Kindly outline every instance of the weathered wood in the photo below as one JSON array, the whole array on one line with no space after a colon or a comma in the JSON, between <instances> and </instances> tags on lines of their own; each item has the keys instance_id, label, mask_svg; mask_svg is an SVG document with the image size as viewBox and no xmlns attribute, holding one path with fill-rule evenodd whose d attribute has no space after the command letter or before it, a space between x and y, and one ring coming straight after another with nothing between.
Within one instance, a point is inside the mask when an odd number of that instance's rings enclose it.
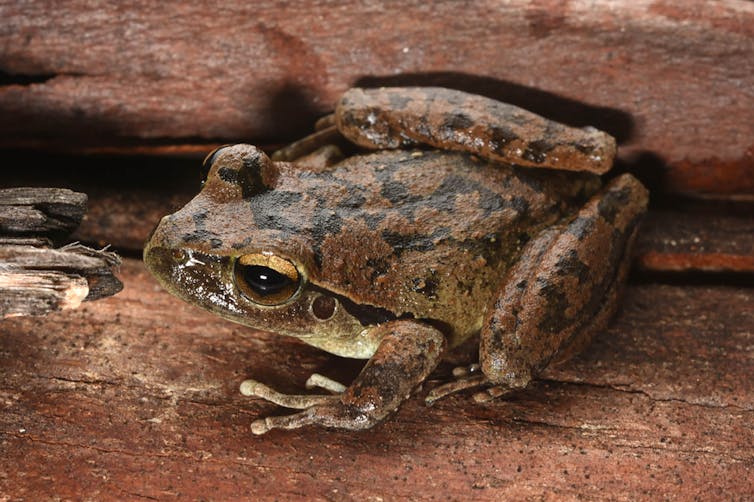
<instances>
[{"instance_id":1,"label":"weathered wood","mask_svg":"<svg viewBox=\"0 0 754 502\"><path fill-rule=\"evenodd\" d=\"M16 318L0 322L0 493L10 499L177 499L302 498L325 499L415 498L500 500L505 499L749 499L754 489L754 385L748 377L754 370L754 290L725 287L646 285L630 287L620 317L580 357L548 374L531 388L507 400L476 406L467 394L451 397L428 409L417 395L385 424L364 433L335 432L314 428L252 436L247 427L258 415L284 411L238 394L238 385L245 377L255 377L289 392L300 388L313 370L346 381L358 371L359 363L330 356L291 339L250 330L221 320L173 298L160 289L137 262L127 259L121 272L128 286L120 295L40 319ZM438 372L438 380L447 377L450 364Z\"/></svg>"},{"instance_id":2,"label":"weathered wood","mask_svg":"<svg viewBox=\"0 0 754 502\"><path fill-rule=\"evenodd\" d=\"M637 243L637 264L640 269L651 272L725 272L754 274L754 204L743 204L735 208L719 207L715 204L699 203L684 203L673 209L665 208L650 212L643 225Z\"/></svg>"},{"instance_id":3,"label":"weathered wood","mask_svg":"<svg viewBox=\"0 0 754 502\"><path fill-rule=\"evenodd\" d=\"M78 244L69 245L59 249L29 245L9 244L6 238L6 243L0 246L0 317L10 317L24 315L42 315L55 310L77 308L82 301L91 301L115 294L122 289L122 284L113 274L113 269L121 263L116 253L94 250Z\"/></svg>"},{"instance_id":4,"label":"weathered wood","mask_svg":"<svg viewBox=\"0 0 754 502\"><path fill-rule=\"evenodd\" d=\"M620 161L634 167L653 161L653 172L669 191L754 195L754 94L754 3L743 0L694 0L679 3L665 0L587 1L516 0L468 5L456 2L390 1L379 4L320 1L276 1L207 3L197 2L102 2L33 0L24 2L0 1L0 71L0 145L67 149L186 146L202 143L291 139L308 131L316 118L331 109L338 96L351 85L445 85L503 100L571 125L593 125L618 137Z\"/></svg>"},{"instance_id":5,"label":"weathered wood","mask_svg":"<svg viewBox=\"0 0 754 502\"><path fill-rule=\"evenodd\" d=\"M123 287L111 270L120 263L118 257L112 252L94 250L75 244L52 250L52 239L59 239L71 233L80 223L86 211L87 195L66 189L21 187L0 190L0 318L27 315L42 315L52 311L76 308L83 300L93 300L114 294Z\"/></svg>"},{"instance_id":6,"label":"weathered wood","mask_svg":"<svg viewBox=\"0 0 754 502\"><path fill-rule=\"evenodd\" d=\"M20 187L14 188L0 189L0 235L60 236L69 234L78 227L86 211L87 198L86 194L60 188L42 188Z\"/></svg>"},{"instance_id":7,"label":"weathered wood","mask_svg":"<svg viewBox=\"0 0 754 502\"><path fill-rule=\"evenodd\" d=\"M0 271L0 318L4 318L20 316L37 316L46 314L53 311L77 308L89 293L89 287L85 278L75 275L58 272L32 271L1 266Z\"/></svg>"}]
</instances>

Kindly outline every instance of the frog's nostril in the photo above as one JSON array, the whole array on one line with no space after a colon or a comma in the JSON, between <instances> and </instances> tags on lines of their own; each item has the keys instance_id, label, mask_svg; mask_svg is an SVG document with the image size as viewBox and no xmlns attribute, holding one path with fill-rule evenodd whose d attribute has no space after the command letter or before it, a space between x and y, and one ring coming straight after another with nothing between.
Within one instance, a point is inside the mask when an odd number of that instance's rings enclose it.
<instances>
[{"instance_id":1,"label":"frog's nostril","mask_svg":"<svg viewBox=\"0 0 754 502\"><path fill-rule=\"evenodd\" d=\"M320 320L329 320L334 315L336 307L336 300L333 298L328 296L320 295L313 300L311 306L311 311L316 318Z\"/></svg>"}]
</instances>

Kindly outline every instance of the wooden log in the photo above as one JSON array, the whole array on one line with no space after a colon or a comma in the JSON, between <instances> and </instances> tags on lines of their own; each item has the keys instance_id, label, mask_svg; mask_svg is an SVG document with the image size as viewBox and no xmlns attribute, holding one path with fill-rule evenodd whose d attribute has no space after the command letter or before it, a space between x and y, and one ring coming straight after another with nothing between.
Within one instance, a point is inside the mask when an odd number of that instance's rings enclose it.
<instances>
[{"instance_id":1,"label":"wooden log","mask_svg":"<svg viewBox=\"0 0 754 502\"><path fill-rule=\"evenodd\" d=\"M746 274L751 277L754 272L754 205L746 204L741 207L740 212L726 210L722 208L705 208L706 204L696 205L687 204L682 208L657 210L650 213L643 224L637 244L637 266L645 272L714 272Z\"/></svg>"},{"instance_id":2,"label":"wooden log","mask_svg":"<svg viewBox=\"0 0 754 502\"><path fill-rule=\"evenodd\" d=\"M64 236L69 234L78 227L86 211L87 198L86 194L60 188L42 188L20 187L14 188L0 189L0 235Z\"/></svg>"},{"instance_id":3,"label":"wooden log","mask_svg":"<svg viewBox=\"0 0 754 502\"><path fill-rule=\"evenodd\" d=\"M485 3L472 8L456 2L388 1L376 6L366 3L262 0L252 6L239 0L216 4L175 2L123 4L112 0L102 2L33 0L0 3L4 29L0 33L0 142L1 146L74 149L194 147L202 143L247 141L261 143L296 137L308 131L316 118L329 110L343 91L353 85L440 85L474 92L511 103L574 126L593 125L617 136L620 161L632 169L652 160L652 171L671 192L754 195L754 95L747 91L754 86L754 4L744 0L687 1L641 0L604 2L531 0Z\"/></svg>"},{"instance_id":4,"label":"wooden log","mask_svg":"<svg viewBox=\"0 0 754 502\"><path fill-rule=\"evenodd\" d=\"M43 315L56 310L76 309L89 293L89 287L85 278L75 275L57 272L32 271L20 269L0 267L0 318L6 318L18 316L36 316Z\"/></svg>"},{"instance_id":5,"label":"wooden log","mask_svg":"<svg viewBox=\"0 0 754 502\"><path fill-rule=\"evenodd\" d=\"M126 260L121 273L128 286L120 295L40 319L16 318L0 322L0 474L0 493L10 499L174 499L375 499L380 498L477 499L748 499L754 489L754 386L747 376L754 372L754 292L749 288L647 284L630 286L620 316L582 355L512 398L476 406L467 395L453 396L428 409L420 400L434 380L387 422L367 432L350 433L311 428L252 437L247 427L259 415L284 412L269 404L241 397L237 386L246 377L257 378L287 391L299 390L311 371L346 381L360 369L356 362L336 358L282 336L256 332L221 320L184 303L161 290L136 260ZM448 378L450 364L439 369L436 380Z\"/></svg>"},{"instance_id":6,"label":"wooden log","mask_svg":"<svg viewBox=\"0 0 754 502\"><path fill-rule=\"evenodd\" d=\"M76 308L83 300L93 300L117 293L123 286L111 271L120 263L119 258L112 252L94 250L78 244L69 245L58 249L53 249L51 239L64 237L72 232L80 223L86 210L87 195L66 189L21 187L0 190L0 318L28 315L42 315L52 311Z\"/></svg>"},{"instance_id":7,"label":"wooden log","mask_svg":"<svg viewBox=\"0 0 754 502\"><path fill-rule=\"evenodd\" d=\"M42 315L52 311L77 308L82 301L91 301L115 294L122 289L122 284L113 274L112 270L120 264L120 260L116 254L108 251L99 251L77 244L69 245L59 249L23 244L11 244L6 237L4 245L0 245L0 318L27 315Z\"/></svg>"}]
</instances>

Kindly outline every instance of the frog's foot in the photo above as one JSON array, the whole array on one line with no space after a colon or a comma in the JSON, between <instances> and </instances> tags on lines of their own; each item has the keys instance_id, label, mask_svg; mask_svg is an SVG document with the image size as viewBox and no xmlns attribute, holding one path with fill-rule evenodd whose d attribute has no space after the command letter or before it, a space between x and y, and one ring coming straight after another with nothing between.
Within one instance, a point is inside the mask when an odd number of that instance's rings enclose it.
<instances>
[{"instance_id":1,"label":"frog's foot","mask_svg":"<svg viewBox=\"0 0 754 502\"><path fill-rule=\"evenodd\" d=\"M473 394L472 399L477 403L485 403L507 395L518 389L505 385L495 384L488 379L481 371L481 366L478 362L467 366L460 366L453 369L452 373L456 380L439 386L431 390L425 399L426 405L431 405L436 401L449 395L472 388L485 388Z\"/></svg>"},{"instance_id":2,"label":"frog's foot","mask_svg":"<svg viewBox=\"0 0 754 502\"><path fill-rule=\"evenodd\" d=\"M245 380L240 387L240 392L246 396L260 398L286 408L306 410L300 413L284 416L268 417L253 421L251 425L251 431L256 435L263 434L274 428L296 428L309 423L314 423L310 416L310 410L316 410L322 407L327 408L328 404L333 405L339 400L339 395L291 395L281 393L262 383L252 380ZM318 374L313 374L307 381L307 388L317 387L332 390L343 386L337 382Z\"/></svg>"},{"instance_id":3,"label":"frog's foot","mask_svg":"<svg viewBox=\"0 0 754 502\"><path fill-rule=\"evenodd\" d=\"M449 395L471 388L475 388L483 386L489 383L486 377L481 374L470 376L470 377L458 379L441 385L431 390L425 398L425 403L428 405L432 405L436 401Z\"/></svg>"},{"instance_id":4,"label":"frog's foot","mask_svg":"<svg viewBox=\"0 0 754 502\"><path fill-rule=\"evenodd\" d=\"M445 343L444 336L433 327L411 320L395 320L371 329L380 330L374 336L382 340L378 349L352 384L346 388L340 383L318 374L313 374L307 382L307 387L324 389L334 393L329 395L288 395L280 393L261 383L249 379L241 384L241 392L248 396L256 396L284 407L303 410L290 415L269 417L254 421L250 430L255 434L263 434L274 428L293 429L312 424L328 427L353 430L370 428L397 409L402 402L409 397L411 391L433 371L440 359Z\"/></svg>"},{"instance_id":5,"label":"frog's foot","mask_svg":"<svg viewBox=\"0 0 754 502\"><path fill-rule=\"evenodd\" d=\"M242 382L239 390L244 396L260 398L283 407L294 409L306 409L319 404L325 403L334 399L337 399L338 395L294 395L284 394L277 391L266 385L254 380L249 379Z\"/></svg>"},{"instance_id":6,"label":"frog's foot","mask_svg":"<svg viewBox=\"0 0 754 502\"><path fill-rule=\"evenodd\" d=\"M574 128L547 119L512 105L456 90L436 88L398 88L366 89L354 88L346 92L336 106L335 121L341 134L357 145L372 149L388 149L412 147L420 143L444 150L464 151L492 161L529 167L584 171L603 173L611 168L616 151L616 141L609 134L592 128Z\"/></svg>"}]
</instances>

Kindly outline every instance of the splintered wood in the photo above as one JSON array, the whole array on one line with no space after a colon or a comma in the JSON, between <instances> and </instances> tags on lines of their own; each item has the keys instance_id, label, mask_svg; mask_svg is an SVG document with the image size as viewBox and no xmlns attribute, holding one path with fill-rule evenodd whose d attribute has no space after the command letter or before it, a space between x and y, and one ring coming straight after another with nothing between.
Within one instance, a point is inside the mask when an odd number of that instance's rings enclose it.
<instances>
[{"instance_id":1,"label":"splintered wood","mask_svg":"<svg viewBox=\"0 0 754 502\"><path fill-rule=\"evenodd\" d=\"M42 315L52 311L77 308L83 300L92 300L113 294L121 289L122 285L112 274L112 268L119 264L119 258L112 252L94 250L80 245L70 245L57 249L52 248L52 239L63 238L78 226L86 210L86 195L66 189L44 188L13 188L0 190L0 314L1 318L29 315Z\"/></svg>"}]
</instances>

